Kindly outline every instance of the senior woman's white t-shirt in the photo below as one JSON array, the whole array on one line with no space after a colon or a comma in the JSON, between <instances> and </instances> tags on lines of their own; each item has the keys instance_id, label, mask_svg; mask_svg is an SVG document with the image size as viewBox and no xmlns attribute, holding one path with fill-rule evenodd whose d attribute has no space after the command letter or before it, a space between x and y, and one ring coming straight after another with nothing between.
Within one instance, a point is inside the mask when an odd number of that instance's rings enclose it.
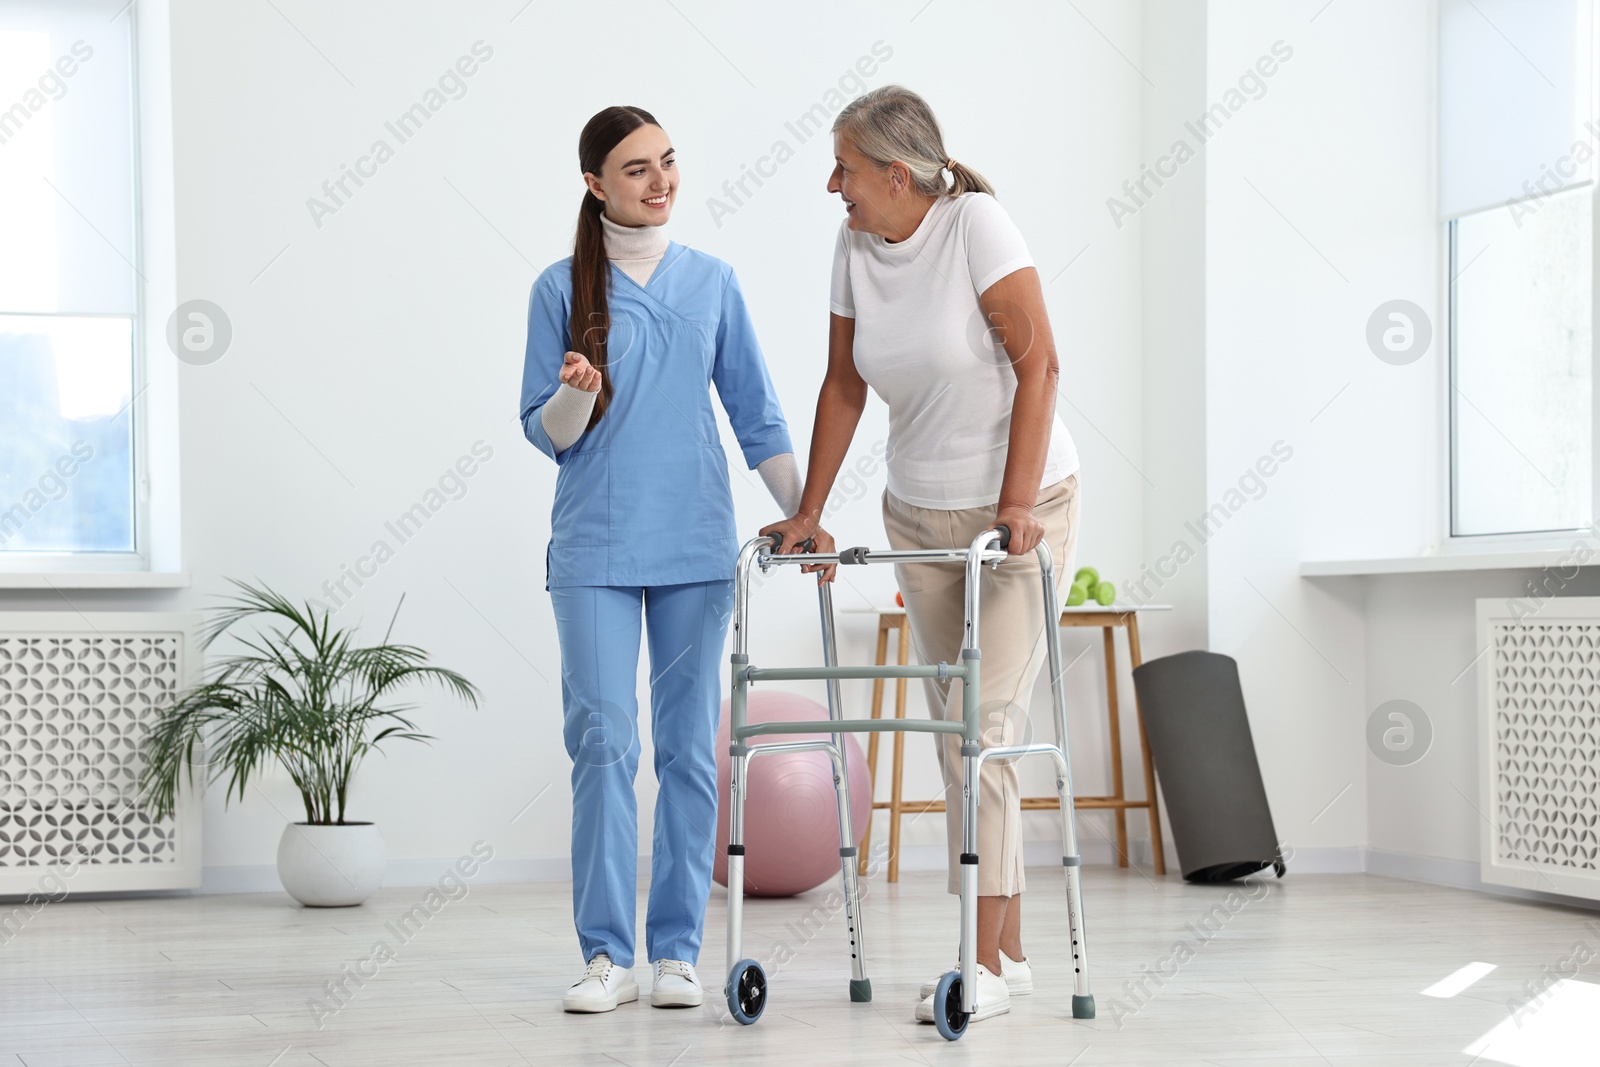
<instances>
[{"instance_id":1,"label":"senior woman's white t-shirt","mask_svg":"<svg viewBox=\"0 0 1600 1067\"><path fill-rule=\"evenodd\" d=\"M834 258L830 306L834 314L855 319L854 361L860 375L889 406L890 424L887 457L888 490L907 504L949 511L997 503L1003 482L1016 377L1005 351L995 344L977 297L1000 279L1033 263L1022 236L1001 205L986 193L937 198L916 231L904 241L892 244L880 236L841 228ZM1040 488L1052 485L1078 471L1078 456L1069 432L1057 417L1052 419L1050 442Z\"/></svg>"}]
</instances>

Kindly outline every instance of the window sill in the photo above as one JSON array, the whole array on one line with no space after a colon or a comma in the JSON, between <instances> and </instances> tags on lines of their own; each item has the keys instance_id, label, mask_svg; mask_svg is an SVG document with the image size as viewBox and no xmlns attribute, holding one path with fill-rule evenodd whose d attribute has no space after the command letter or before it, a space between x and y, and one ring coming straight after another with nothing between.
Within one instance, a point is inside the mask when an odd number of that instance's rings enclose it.
<instances>
[{"instance_id":1,"label":"window sill","mask_svg":"<svg viewBox=\"0 0 1600 1067\"><path fill-rule=\"evenodd\" d=\"M1301 561L1299 574L1304 578L1367 576L1402 574L1555 568L1565 569L1583 565L1575 557L1573 547L1562 548L1447 553L1425 556L1348 560ZM1587 566L1600 566L1600 559L1596 559Z\"/></svg>"},{"instance_id":2,"label":"window sill","mask_svg":"<svg viewBox=\"0 0 1600 1067\"><path fill-rule=\"evenodd\" d=\"M0 572L0 590L17 589L164 589L188 588L191 584L188 572L131 572Z\"/></svg>"}]
</instances>

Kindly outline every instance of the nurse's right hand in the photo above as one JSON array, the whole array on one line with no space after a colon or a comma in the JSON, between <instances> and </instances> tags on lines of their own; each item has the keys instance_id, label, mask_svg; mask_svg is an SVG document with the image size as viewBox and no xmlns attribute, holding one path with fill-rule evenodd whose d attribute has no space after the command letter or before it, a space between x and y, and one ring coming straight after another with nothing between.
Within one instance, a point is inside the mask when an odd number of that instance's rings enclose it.
<instances>
[{"instance_id":1,"label":"nurse's right hand","mask_svg":"<svg viewBox=\"0 0 1600 1067\"><path fill-rule=\"evenodd\" d=\"M834 539L814 519L802 513L760 529L760 535L765 536L779 535L782 539L781 554L790 554L805 551L821 554L833 554L836 549ZM836 564L808 564L800 566L802 573L820 573L819 582L831 582L835 578ZM814 543L808 548L801 547L808 538Z\"/></svg>"},{"instance_id":2,"label":"nurse's right hand","mask_svg":"<svg viewBox=\"0 0 1600 1067\"><path fill-rule=\"evenodd\" d=\"M601 372L592 366L586 357L579 352L569 351L564 356L564 364L559 374L559 380L563 383L588 392L597 392L601 387Z\"/></svg>"}]
</instances>

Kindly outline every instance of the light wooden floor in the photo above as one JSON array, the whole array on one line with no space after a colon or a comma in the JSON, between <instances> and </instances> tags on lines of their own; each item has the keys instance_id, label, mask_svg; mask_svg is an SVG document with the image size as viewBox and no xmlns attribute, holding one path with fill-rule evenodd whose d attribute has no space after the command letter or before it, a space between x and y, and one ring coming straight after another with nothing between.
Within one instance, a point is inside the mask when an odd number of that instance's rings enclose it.
<instances>
[{"instance_id":1,"label":"light wooden floor","mask_svg":"<svg viewBox=\"0 0 1600 1067\"><path fill-rule=\"evenodd\" d=\"M863 910L874 1002L849 1003L842 914L826 915L826 887L802 898L749 903L745 954L770 962L781 939L794 953L772 976L768 1010L753 1028L725 1022L719 1001L701 1010L657 1011L642 1002L603 1016L564 1016L557 997L580 969L566 884L476 886L433 916L319 1031L307 1003L346 966L366 958L390 921L422 898L423 890L387 889L358 909L302 910L280 894L54 903L0 950L0 1067L135 1064L282 1067L424 1064L624 1064L630 1067L750 1063L887 1063L1033 1065L1470 1064L1464 1049L1506 1019L1506 998L1571 955L1575 943L1600 946L1593 914L1367 876L1293 874L1267 883L1205 942L1194 928L1229 891L1093 866L1086 869L1086 908L1099 1017L1087 1023L1069 1017L1070 966L1058 957L1066 926L1059 868L1031 871L1026 923L1038 991L952 1045L911 1020L916 986L954 958L955 909L937 873L906 873L896 887L874 878ZM702 960L705 984L721 991L725 897L715 888ZM1494 972L1451 1000L1423 997L1419 991L1474 960L1499 965ZM1127 980L1173 969L1136 999L1123 988ZM808 937L803 920L813 907L827 923Z\"/></svg>"}]
</instances>

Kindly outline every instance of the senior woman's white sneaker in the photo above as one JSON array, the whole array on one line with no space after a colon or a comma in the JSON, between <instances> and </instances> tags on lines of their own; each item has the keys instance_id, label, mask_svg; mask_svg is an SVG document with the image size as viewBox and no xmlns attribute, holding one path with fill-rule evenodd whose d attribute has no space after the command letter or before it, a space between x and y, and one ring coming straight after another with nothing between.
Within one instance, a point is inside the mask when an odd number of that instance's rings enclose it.
<instances>
[{"instance_id":1,"label":"senior woman's white sneaker","mask_svg":"<svg viewBox=\"0 0 1600 1067\"><path fill-rule=\"evenodd\" d=\"M569 988L563 999L563 1007L566 1012L579 1013L599 1013L612 1011L620 1004L639 1000L639 988L631 968L623 968L613 964L608 954L600 953L590 960L583 976Z\"/></svg>"},{"instance_id":2,"label":"senior woman's white sneaker","mask_svg":"<svg viewBox=\"0 0 1600 1067\"><path fill-rule=\"evenodd\" d=\"M1033 979L1029 963L1025 960L1012 960L1002 950L1000 954L1002 966L1002 975L1012 996L1030 995L1033 991Z\"/></svg>"},{"instance_id":3,"label":"senior woman's white sneaker","mask_svg":"<svg viewBox=\"0 0 1600 1067\"><path fill-rule=\"evenodd\" d=\"M1033 991L1033 982L1030 965L1025 961L1013 961L1001 950L1002 974L1011 996L1030 995ZM923 998L931 996L935 991L939 978L925 983L920 987L919 995ZM959 969L959 965L951 967L951 970Z\"/></svg>"},{"instance_id":4,"label":"senior woman's white sneaker","mask_svg":"<svg viewBox=\"0 0 1600 1067\"><path fill-rule=\"evenodd\" d=\"M686 961L663 959L655 962L651 999L652 1006L660 1008L673 1007L696 1007L701 1005L703 1000L703 990L694 967Z\"/></svg>"},{"instance_id":5,"label":"senior woman's white sneaker","mask_svg":"<svg viewBox=\"0 0 1600 1067\"><path fill-rule=\"evenodd\" d=\"M968 1022L976 1022L1011 1011L1010 994L1003 978L988 971L981 963L976 966L977 978L977 1000L974 1012ZM917 1006L915 1016L917 1021L923 1023L934 1023L933 993L928 993Z\"/></svg>"}]
</instances>

